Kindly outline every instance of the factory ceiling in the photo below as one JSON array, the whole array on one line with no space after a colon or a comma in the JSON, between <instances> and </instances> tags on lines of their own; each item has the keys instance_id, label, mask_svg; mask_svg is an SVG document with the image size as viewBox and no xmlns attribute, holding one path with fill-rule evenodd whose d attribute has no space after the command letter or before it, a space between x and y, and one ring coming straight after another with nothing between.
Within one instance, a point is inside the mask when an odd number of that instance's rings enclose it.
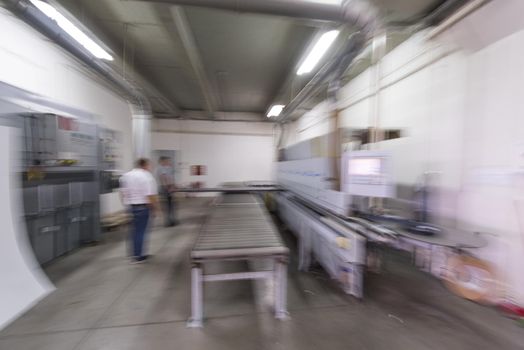
<instances>
[{"instance_id":1,"label":"factory ceiling","mask_svg":"<svg viewBox=\"0 0 524 350\"><path fill-rule=\"evenodd\" d=\"M311 78L315 72L301 76L295 75L297 66L320 31L339 26L336 24L302 19L243 13L189 6L177 7L164 3L129 0L55 0L103 42L119 59L112 63L124 76L136 71L155 89L146 91L157 117L175 117L168 107L171 103L185 116L199 116L203 118L215 118L229 114L266 120L265 114L272 103L279 102L286 105ZM442 0L369 0L378 7L382 18L389 22L414 22L446 2ZM392 31L388 36L388 50L405 40L406 34L401 31Z\"/></svg>"}]
</instances>

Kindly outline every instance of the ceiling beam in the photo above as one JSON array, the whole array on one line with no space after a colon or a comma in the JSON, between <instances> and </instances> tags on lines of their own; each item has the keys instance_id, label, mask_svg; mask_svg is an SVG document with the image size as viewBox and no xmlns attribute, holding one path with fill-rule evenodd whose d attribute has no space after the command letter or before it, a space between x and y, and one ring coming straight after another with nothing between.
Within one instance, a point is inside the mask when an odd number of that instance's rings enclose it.
<instances>
[{"instance_id":1,"label":"ceiling beam","mask_svg":"<svg viewBox=\"0 0 524 350\"><path fill-rule=\"evenodd\" d=\"M189 117L184 116L180 117L173 116L169 115L155 115L156 120L157 119L182 120L208 121L209 122L231 122L254 123L276 123L276 121L267 119L254 120L246 119L214 119L210 120L209 118Z\"/></svg>"},{"instance_id":2,"label":"ceiling beam","mask_svg":"<svg viewBox=\"0 0 524 350\"><path fill-rule=\"evenodd\" d=\"M186 53L188 57L193 70L195 74L205 102L205 107L210 117L213 118L217 105L215 97L215 94L210 81L207 76L201 57L192 32L183 9L177 5L170 8L171 16L176 27Z\"/></svg>"},{"instance_id":3,"label":"ceiling beam","mask_svg":"<svg viewBox=\"0 0 524 350\"><path fill-rule=\"evenodd\" d=\"M243 112L235 112L219 111L215 111L212 121L231 121L254 122L273 122L273 120L265 117L263 113ZM169 113L156 113L154 117L161 119L180 119L203 120L210 120L209 115L206 111L190 110L183 110L180 115L173 115Z\"/></svg>"}]
</instances>

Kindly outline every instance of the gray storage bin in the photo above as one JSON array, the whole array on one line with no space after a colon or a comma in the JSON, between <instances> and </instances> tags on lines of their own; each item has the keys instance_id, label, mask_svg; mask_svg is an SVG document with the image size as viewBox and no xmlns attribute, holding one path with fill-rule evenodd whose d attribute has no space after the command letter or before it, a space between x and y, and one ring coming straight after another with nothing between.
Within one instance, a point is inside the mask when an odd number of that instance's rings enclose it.
<instances>
[{"instance_id":1,"label":"gray storage bin","mask_svg":"<svg viewBox=\"0 0 524 350\"><path fill-rule=\"evenodd\" d=\"M54 239L56 232L61 228L55 224L55 220L54 215L46 215L44 216L38 216L28 220L28 230L30 233L30 239L37 261L41 264L51 261L54 257Z\"/></svg>"},{"instance_id":2,"label":"gray storage bin","mask_svg":"<svg viewBox=\"0 0 524 350\"><path fill-rule=\"evenodd\" d=\"M56 228L55 235L54 248L55 246L54 256L55 258L65 254L68 252L68 209L63 209L56 212L55 219Z\"/></svg>"},{"instance_id":3,"label":"gray storage bin","mask_svg":"<svg viewBox=\"0 0 524 350\"><path fill-rule=\"evenodd\" d=\"M22 194L23 196L23 200L25 215L33 215L37 214L39 210L38 189L37 187L29 187L27 188L23 188Z\"/></svg>"},{"instance_id":4,"label":"gray storage bin","mask_svg":"<svg viewBox=\"0 0 524 350\"><path fill-rule=\"evenodd\" d=\"M69 184L70 205L73 206L80 206L83 201L83 186L81 182L73 182Z\"/></svg>"},{"instance_id":5,"label":"gray storage bin","mask_svg":"<svg viewBox=\"0 0 524 350\"><path fill-rule=\"evenodd\" d=\"M92 203L84 203L81 208L80 234L80 239L81 243L85 243L90 242L96 240L95 225L95 218L98 218L98 215L95 216L95 212L96 206Z\"/></svg>"},{"instance_id":6,"label":"gray storage bin","mask_svg":"<svg viewBox=\"0 0 524 350\"><path fill-rule=\"evenodd\" d=\"M84 202L97 202L99 197L97 182L82 182L83 203Z\"/></svg>"},{"instance_id":7,"label":"gray storage bin","mask_svg":"<svg viewBox=\"0 0 524 350\"><path fill-rule=\"evenodd\" d=\"M55 207L54 202L54 186L52 185L39 185L38 188L38 202L39 208L38 212L40 213L44 212L53 211Z\"/></svg>"},{"instance_id":8,"label":"gray storage bin","mask_svg":"<svg viewBox=\"0 0 524 350\"><path fill-rule=\"evenodd\" d=\"M68 213L68 217L67 236L67 244L68 250L74 250L80 246L80 234L81 220L82 220L80 208L71 208Z\"/></svg>"},{"instance_id":9,"label":"gray storage bin","mask_svg":"<svg viewBox=\"0 0 524 350\"><path fill-rule=\"evenodd\" d=\"M58 185L54 185L53 188L53 192L54 202L55 208L62 208L67 207L70 205L70 201L69 184L60 184Z\"/></svg>"}]
</instances>

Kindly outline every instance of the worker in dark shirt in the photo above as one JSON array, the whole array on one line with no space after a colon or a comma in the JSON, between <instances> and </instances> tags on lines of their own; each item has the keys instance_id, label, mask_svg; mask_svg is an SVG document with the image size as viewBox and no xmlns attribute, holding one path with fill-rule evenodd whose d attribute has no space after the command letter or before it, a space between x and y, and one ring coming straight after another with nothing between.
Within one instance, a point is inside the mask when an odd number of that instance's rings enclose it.
<instances>
[{"instance_id":1,"label":"worker in dark shirt","mask_svg":"<svg viewBox=\"0 0 524 350\"><path fill-rule=\"evenodd\" d=\"M159 160L159 166L157 171L157 175L160 188L159 187L159 192L164 201L165 221L166 228L177 224L174 211L175 210L173 194L174 188L175 190L173 168L171 158L163 156Z\"/></svg>"}]
</instances>

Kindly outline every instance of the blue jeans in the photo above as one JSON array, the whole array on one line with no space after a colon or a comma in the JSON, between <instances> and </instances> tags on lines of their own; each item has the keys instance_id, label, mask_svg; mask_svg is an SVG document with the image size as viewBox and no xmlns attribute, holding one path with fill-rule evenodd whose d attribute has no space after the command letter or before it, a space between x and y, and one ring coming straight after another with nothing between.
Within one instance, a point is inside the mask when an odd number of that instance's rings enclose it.
<instances>
[{"instance_id":1,"label":"blue jeans","mask_svg":"<svg viewBox=\"0 0 524 350\"><path fill-rule=\"evenodd\" d=\"M133 256L137 258L143 256L143 250L144 240L149 219L150 209L146 206L141 206L139 207L131 207L131 212L133 217L132 222L131 239L133 243Z\"/></svg>"}]
</instances>

